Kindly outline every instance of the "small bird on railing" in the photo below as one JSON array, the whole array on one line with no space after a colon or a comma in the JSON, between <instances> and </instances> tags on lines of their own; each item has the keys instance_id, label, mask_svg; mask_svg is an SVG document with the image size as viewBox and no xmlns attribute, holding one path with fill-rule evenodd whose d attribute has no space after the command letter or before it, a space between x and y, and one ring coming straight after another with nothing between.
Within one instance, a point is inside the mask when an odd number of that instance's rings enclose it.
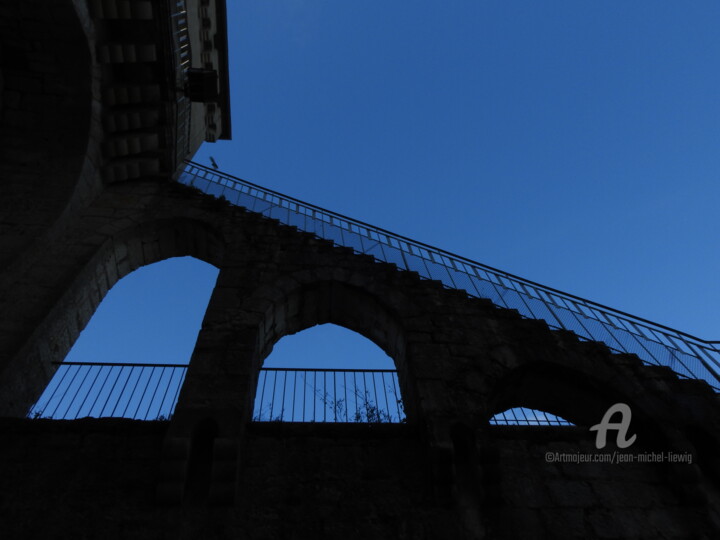
<instances>
[{"instance_id":1,"label":"small bird on railing","mask_svg":"<svg viewBox=\"0 0 720 540\"><path fill-rule=\"evenodd\" d=\"M219 167L215 160L212 156L209 157L212 167L217 170Z\"/></svg>"}]
</instances>

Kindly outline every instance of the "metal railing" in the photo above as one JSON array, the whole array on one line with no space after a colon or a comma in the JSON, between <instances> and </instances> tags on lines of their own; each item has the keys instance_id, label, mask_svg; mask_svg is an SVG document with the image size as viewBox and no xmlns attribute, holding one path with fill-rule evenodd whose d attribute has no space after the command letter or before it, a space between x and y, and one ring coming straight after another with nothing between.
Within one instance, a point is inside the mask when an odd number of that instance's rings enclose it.
<instances>
[{"instance_id":1,"label":"metal railing","mask_svg":"<svg viewBox=\"0 0 720 540\"><path fill-rule=\"evenodd\" d=\"M494 415L488 422L492 425L532 426L573 426L573 424L563 418L543 411L521 407L516 408L512 408Z\"/></svg>"},{"instance_id":2,"label":"metal railing","mask_svg":"<svg viewBox=\"0 0 720 540\"><path fill-rule=\"evenodd\" d=\"M357 423L400 423L406 421L396 370L338 370L265 368L260 371L252 421L261 422L324 422Z\"/></svg>"},{"instance_id":3,"label":"metal railing","mask_svg":"<svg viewBox=\"0 0 720 540\"><path fill-rule=\"evenodd\" d=\"M147 420L166 420L172 417L187 369L187 365L178 365L64 362L57 364L57 371L40 398L27 415L31 418L73 419L88 417L117 417Z\"/></svg>"},{"instance_id":4,"label":"metal railing","mask_svg":"<svg viewBox=\"0 0 720 540\"><path fill-rule=\"evenodd\" d=\"M222 172L188 161L187 167L177 180L213 196L223 197L231 203L311 233L385 262L394 263L398 268L417 272L424 278L441 281L446 287L464 290L471 296L489 299L499 307L515 309L524 317L545 320L550 328L570 330L583 339L603 342L615 352L633 353L649 364L668 366L682 377L706 380L716 391L720 391L720 342L703 340L691 335L525 279L488 266L273 191Z\"/></svg>"}]
</instances>

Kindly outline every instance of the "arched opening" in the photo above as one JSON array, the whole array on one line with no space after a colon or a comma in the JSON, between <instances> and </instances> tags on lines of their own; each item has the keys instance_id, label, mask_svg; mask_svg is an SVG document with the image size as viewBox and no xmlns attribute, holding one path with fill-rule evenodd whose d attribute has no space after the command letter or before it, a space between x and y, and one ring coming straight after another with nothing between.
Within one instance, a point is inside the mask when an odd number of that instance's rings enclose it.
<instances>
[{"instance_id":1,"label":"arched opening","mask_svg":"<svg viewBox=\"0 0 720 540\"><path fill-rule=\"evenodd\" d=\"M40 397L30 411L28 416L58 419L71 419L85 417L123 417L149 420L169 418L172 414L218 273L214 266L191 257L175 257L142 267L122 278L107 294Z\"/></svg>"},{"instance_id":2,"label":"arched opening","mask_svg":"<svg viewBox=\"0 0 720 540\"><path fill-rule=\"evenodd\" d=\"M253 414L253 421L369 423L403 423L406 417L394 360L370 340L355 332L334 324L322 324L283 338L276 343L271 354L267 356L259 375Z\"/></svg>"},{"instance_id":3,"label":"arched opening","mask_svg":"<svg viewBox=\"0 0 720 540\"><path fill-rule=\"evenodd\" d=\"M492 425L531 426L571 426L575 425L562 417L541 410L524 407L514 407L501 412L494 415L488 422Z\"/></svg>"},{"instance_id":4,"label":"arched opening","mask_svg":"<svg viewBox=\"0 0 720 540\"><path fill-rule=\"evenodd\" d=\"M575 425L589 427L599 422L606 410L614 403L625 401L622 395L606 385L582 372L557 365L541 362L521 366L511 371L496 386L496 393L490 405L489 423L494 425L539 426Z\"/></svg>"}]
</instances>

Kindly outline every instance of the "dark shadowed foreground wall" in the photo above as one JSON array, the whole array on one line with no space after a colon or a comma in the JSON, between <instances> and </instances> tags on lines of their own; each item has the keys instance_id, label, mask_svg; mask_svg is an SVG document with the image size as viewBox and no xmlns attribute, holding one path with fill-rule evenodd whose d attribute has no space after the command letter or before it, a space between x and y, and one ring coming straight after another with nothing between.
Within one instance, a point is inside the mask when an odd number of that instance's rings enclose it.
<instances>
[{"instance_id":1,"label":"dark shadowed foreground wall","mask_svg":"<svg viewBox=\"0 0 720 540\"><path fill-rule=\"evenodd\" d=\"M178 506L157 504L155 493L162 443L168 423L119 420L38 421L5 419L0 425L7 437L0 450L0 471L5 487L1 502L4 538L188 538L371 538L384 539L467 538L456 504L458 479L450 463L437 463L410 426L255 425L245 433L236 504L221 507L189 502ZM592 451L583 434L571 428L494 428L485 444L484 462L493 462L484 475L483 489L488 491L478 511L487 538L714 538L707 521L708 501L695 500L682 490L688 482L666 465L547 464L542 457L545 451Z\"/></svg>"}]
</instances>

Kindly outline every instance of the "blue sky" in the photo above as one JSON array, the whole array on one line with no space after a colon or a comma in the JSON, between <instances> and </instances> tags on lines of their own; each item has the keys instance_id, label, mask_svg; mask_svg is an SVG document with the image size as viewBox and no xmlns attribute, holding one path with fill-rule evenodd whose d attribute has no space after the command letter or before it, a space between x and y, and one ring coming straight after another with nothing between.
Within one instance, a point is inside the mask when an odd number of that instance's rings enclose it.
<instances>
[{"instance_id":1,"label":"blue sky","mask_svg":"<svg viewBox=\"0 0 720 540\"><path fill-rule=\"evenodd\" d=\"M212 154L222 170L278 191L524 277L708 339L719 339L720 255L715 237L720 225L720 72L720 3L714 1L676 2L496 1L334 2L322 0L228 1L233 141L204 145L194 159L205 165ZM114 357L145 361L187 362L216 274L201 264L170 260L127 277L112 290L67 360L85 361ZM332 364L358 346L339 330L333 334L304 333L282 341L271 358L275 362L297 362L297 354ZM372 345L359 351L353 365L372 355Z\"/></svg>"}]
</instances>

